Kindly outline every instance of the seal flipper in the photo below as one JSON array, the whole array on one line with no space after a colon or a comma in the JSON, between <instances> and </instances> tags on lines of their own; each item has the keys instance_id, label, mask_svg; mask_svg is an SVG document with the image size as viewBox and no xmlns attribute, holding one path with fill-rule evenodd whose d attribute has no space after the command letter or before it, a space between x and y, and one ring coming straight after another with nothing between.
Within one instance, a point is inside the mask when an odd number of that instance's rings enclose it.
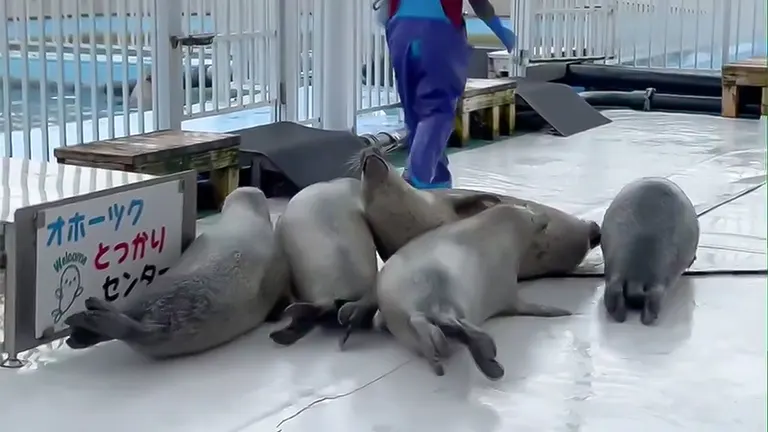
<instances>
[{"instance_id":1,"label":"seal flipper","mask_svg":"<svg viewBox=\"0 0 768 432\"><path fill-rule=\"evenodd\" d=\"M129 340L150 332L147 328L137 321L120 312L109 304L95 297L92 297L86 300L86 306L88 310L77 313L70 316L65 320L65 324L72 328L74 333L81 329L109 339ZM75 344L76 340L72 343Z\"/></svg>"},{"instance_id":2,"label":"seal flipper","mask_svg":"<svg viewBox=\"0 0 768 432\"><path fill-rule=\"evenodd\" d=\"M626 321L627 315L627 308L624 290L624 282L619 280L611 280L606 283L603 300L607 312L615 321L620 322Z\"/></svg>"},{"instance_id":3,"label":"seal flipper","mask_svg":"<svg viewBox=\"0 0 768 432\"><path fill-rule=\"evenodd\" d=\"M646 326L654 324L658 318L660 311L662 302L665 292L665 287L662 285L652 285L646 292L644 304L641 314L641 322Z\"/></svg>"},{"instance_id":4,"label":"seal flipper","mask_svg":"<svg viewBox=\"0 0 768 432\"><path fill-rule=\"evenodd\" d=\"M515 298L513 302L504 310L494 315L495 316L527 316L551 318L567 316L573 315L570 311L556 307L543 305L536 303L525 302Z\"/></svg>"},{"instance_id":5,"label":"seal flipper","mask_svg":"<svg viewBox=\"0 0 768 432\"><path fill-rule=\"evenodd\" d=\"M466 345L478 368L486 377L492 380L496 380L502 378L505 372L503 366L496 360L497 348L494 340L486 332L463 319L437 319L436 323L445 336Z\"/></svg>"},{"instance_id":6,"label":"seal flipper","mask_svg":"<svg viewBox=\"0 0 768 432\"><path fill-rule=\"evenodd\" d=\"M346 303L338 309L337 319L339 324L345 327L345 332L339 342L340 349L343 349L346 342L353 331L364 328L369 328L373 327L375 317L378 311L378 306L373 296L369 295L356 301Z\"/></svg>"},{"instance_id":7,"label":"seal flipper","mask_svg":"<svg viewBox=\"0 0 768 432\"><path fill-rule=\"evenodd\" d=\"M286 308L283 313L287 316L291 318L291 322L283 328L270 333L270 338L275 342L281 345L291 345L306 336L309 332L315 328L318 322L325 313L336 310L334 305L323 306L311 303L305 303L293 303Z\"/></svg>"},{"instance_id":8,"label":"seal flipper","mask_svg":"<svg viewBox=\"0 0 768 432\"><path fill-rule=\"evenodd\" d=\"M488 193L477 193L466 196L450 196L446 197L449 201L457 215L462 218L466 218L478 214L487 209L501 203L501 199L496 195Z\"/></svg>"},{"instance_id":9,"label":"seal flipper","mask_svg":"<svg viewBox=\"0 0 768 432\"><path fill-rule=\"evenodd\" d=\"M449 346L446 337L440 329L423 315L419 315L410 317L410 326L414 331L420 343L421 352L433 370L436 375L441 376L445 374L441 359L447 355L449 351Z\"/></svg>"}]
</instances>

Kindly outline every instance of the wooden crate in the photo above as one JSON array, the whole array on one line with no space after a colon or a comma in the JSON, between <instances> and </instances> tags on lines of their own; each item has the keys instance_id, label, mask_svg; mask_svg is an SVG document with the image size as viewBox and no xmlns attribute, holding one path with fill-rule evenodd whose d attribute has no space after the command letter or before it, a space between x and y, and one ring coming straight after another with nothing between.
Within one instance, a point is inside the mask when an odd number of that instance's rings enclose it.
<instances>
[{"instance_id":1,"label":"wooden crate","mask_svg":"<svg viewBox=\"0 0 768 432\"><path fill-rule=\"evenodd\" d=\"M466 84L464 93L458 104L455 130L461 147L471 138L487 139L492 140L498 139L500 135L511 135L515 127L515 95L516 81L511 79L479 79L469 78ZM479 135L470 129L470 116L473 112L480 114L482 121L487 127L488 133Z\"/></svg>"},{"instance_id":2,"label":"wooden crate","mask_svg":"<svg viewBox=\"0 0 768 432\"><path fill-rule=\"evenodd\" d=\"M762 92L761 103L761 115L768 115L768 62L767 58L763 56L735 62L724 65L722 69L722 116L734 118L738 116L739 98L741 88L745 86L760 87Z\"/></svg>"},{"instance_id":3,"label":"wooden crate","mask_svg":"<svg viewBox=\"0 0 768 432\"><path fill-rule=\"evenodd\" d=\"M58 163L157 175L164 175L189 170L195 170L199 172L209 172L211 181L214 186L217 200L220 204L226 196L239 185L239 157L240 135L184 131L176 130L163 130L149 133L65 147L55 148L54 153Z\"/></svg>"}]
</instances>

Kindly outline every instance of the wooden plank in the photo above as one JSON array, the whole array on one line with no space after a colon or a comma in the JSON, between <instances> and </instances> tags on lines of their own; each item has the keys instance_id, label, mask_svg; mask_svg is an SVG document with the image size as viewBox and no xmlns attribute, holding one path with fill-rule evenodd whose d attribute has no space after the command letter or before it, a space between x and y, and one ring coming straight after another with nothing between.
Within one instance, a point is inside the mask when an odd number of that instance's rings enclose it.
<instances>
[{"instance_id":1,"label":"wooden plank","mask_svg":"<svg viewBox=\"0 0 768 432\"><path fill-rule=\"evenodd\" d=\"M238 187L239 179L239 166L231 166L226 168L217 169L211 172L210 180L214 187L214 195L219 207L223 204L224 200L232 191Z\"/></svg>"},{"instance_id":2,"label":"wooden plank","mask_svg":"<svg viewBox=\"0 0 768 432\"><path fill-rule=\"evenodd\" d=\"M199 172L211 172L215 170L233 166L239 166L239 148L229 148L216 150L190 155L185 155L168 159L163 161L154 162L132 167L137 172L158 175L164 175L189 170L195 170Z\"/></svg>"},{"instance_id":3,"label":"wooden plank","mask_svg":"<svg viewBox=\"0 0 768 432\"><path fill-rule=\"evenodd\" d=\"M466 83L463 98L469 98L474 96L492 93L516 88L517 82L512 79L487 79L469 78Z\"/></svg>"},{"instance_id":4,"label":"wooden plank","mask_svg":"<svg viewBox=\"0 0 768 432\"><path fill-rule=\"evenodd\" d=\"M768 87L764 87L763 89L762 87L761 102L761 116L768 116Z\"/></svg>"},{"instance_id":5,"label":"wooden plank","mask_svg":"<svg viewBox=\"0 0 768 432\"><path fill-rule=\"evenodd\" d=\"M731 84L726 86L725 82L722 87L721 112L722 117L735 118L738 116L739 95L739 87Z\"/></svg>"},{"instance_id":6,"label":"wooden plank","mask_svg":"<svg viewBox=\"0 0 768 432\"><path fill-rule=\"evenodd\" d=\"M768 60L764 57L757 57L727 64L722 67L722 80L724 85L752 86L763 87L768 87Z\"/></svg>"},{"instance_id":7,"label":"wooden plank","mask_svg":"<svg viewBox=\"0 0 768 432\"><path fill-rule=\"evenodd\" d=\"M84 144L68 147L61 147L54 150L54 154L57 159L87 161L97 164L102 163L120 164L131 166L142 166L152 163L157 163L199 153L221 149L239 147L240 135L199 132L168 130L164 130L144 134Z\"/></svg>"}]
</instances>

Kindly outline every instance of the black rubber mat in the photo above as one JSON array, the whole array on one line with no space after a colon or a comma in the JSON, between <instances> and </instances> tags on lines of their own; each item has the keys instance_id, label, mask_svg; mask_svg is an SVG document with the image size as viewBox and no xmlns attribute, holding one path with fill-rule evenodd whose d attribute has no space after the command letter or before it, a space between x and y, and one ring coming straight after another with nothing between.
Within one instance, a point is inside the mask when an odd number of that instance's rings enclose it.
<instances>
[{"instance_id":1,"label":"black rubber mat","mask_svg":"<svg viewBox=\"0 0 768 432\"><path fill-rule=\"evenodd\" d=\"M360 172L353 172L350 168L350 159L365 146L363 142L355 133L341 131L332 131L309 127L291 122L278 122L270 124L238 131L241 136L240 162L242 167L251 167L250 177L240 182L265 189L276 189L270 183L286 180L291 184L286 187L277 187L284 192L267 193L273 196L291 195L309 185L342 177L358 177Z\"/></svg>"},{"instance_id":2,"label":"black rubber mat","mask_svg":"<svg viewBox=\"0 0 768 432\"><path fill-rule=\"evenodd\" d=\"M533 80L522 79L518 83L516 94L551 126L560 136L569 136L610 123L611 121L590 105L569 86L562 84Z\"/></svg>"}]
</instances>

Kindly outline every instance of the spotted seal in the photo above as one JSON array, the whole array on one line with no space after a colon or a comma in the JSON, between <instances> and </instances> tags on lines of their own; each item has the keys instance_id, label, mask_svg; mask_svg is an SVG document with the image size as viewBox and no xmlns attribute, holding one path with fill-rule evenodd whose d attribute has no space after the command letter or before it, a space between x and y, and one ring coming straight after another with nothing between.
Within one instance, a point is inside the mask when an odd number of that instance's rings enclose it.
<instances>
[{"instance_id":1,"label":"spotted seal","mask_svg":"<svg viewBox=\"0 0 768 432\"><path fill-rule=\"evenodd\" d=\"M362 197L364 213L373 234L379 256L385 261L400 248L416 237L441 225L459 220L459 214L467 214L476 213L493 205L499 203L499 198L491 194L481 193L469 195L440 197L426 191L418 190L409 185L386 160L381 150L376 147L366 147L358 155L359 168L362 173Z\"/></svg>"},{"instance_id":2,"label":"spotted seal","mask_svg":"<svg viewBox=\"0 0 768 432\"><path fill-rule=\"evenodd\" d=\"M525 207L509 205L496 205L471 217L439 227L416 238L396 252L384 265L379 274L376 291L380 314L389 330L397 340L425 357L437 375L443 375L444 371L441 360L450 355L449 338L467 346L479 370L490 379L500 379L504 373L503 366L496 361L496 345L492 338L478 327L490 317L504 315L528 315L544 317L570 316L570 312L557 308L523 302L517 295L517 265L534 236L546 228L548 219L546 214L535 213Z\"/></svg>"},{"instance_id":3,"label":"spotted seal","mask_svg":"<svg viewBox=\"0 0 768 432\"><path fill-rule=\"evenodd\" d=\"M539 277L560 276L566 275L576 269L581 263L589 251L596 247L600 244L601 234L600 226L594 221L584 220L555 208L536 202L505 195L462 189L444 189L428 191L436 196L453 201L464 199L480 194L494 196L500 203L527 206L534 212L546 214L550 220L547 229L535 236L524 256L518 274L519 280L526 280ZM458 209L460 218L468 217L483 209L481 206L465 207Z\"/></svg>"},{"instance_id":4,"label":"spotted seal","mask_svg":"<svg viewBox=\"0 0 768 432\"><path fill-rule=\"evenodd\" d=\"M646 325L653 324L657 320L665 293L676 284L682 274L695 260L699 240L700 230L695 208L690 200L679 186L664 178L646 177L635 180L623 187L611 203L606 211L602 225L601 247L604 259L606 287L604 297L604 304L609 315L619 322L626 321L627 307L641 309L641 322Z\"/></svg>"},{"instance_id":5,"label":"spotted seal","mask_svg":"<svg viewBox=\"0 0 768 432\"><path fill-rule=\"evenodd\" d=\"M345 302L354 301L373 294L378 269L375 245L363 213L360 180L351 178L342 178L327 182L317 183L307 187L292 198L277 223L276 233L288 259L295 301L283 313L292 319L287 326L270 334L274 341L282 345L293 344L311 331L317 323L336 323L338 307ZM370 322L376 310L375 302L369 301L368 308L361 316L362 321Z\"/></svg>"},{"instance_id":6,"label":"spotted seal","mask_svg":"<svg viewBox=\"0 0 768 432\"><path fill-rule=\"evenodd\" d=\"M73 330L66 344L75 349L84 348L106 340L117 339L146 356L157 359L192 354L208 350L228 342L260 325L285 290L283 260L273 231L266 197L258 188L242 187L233 191L225 200L219 221L197 237L168 272L157 278L151 289L121 308L94 296L86 300L86 310L69 316L64 322Z\"/></svg>"}]
</instances>

